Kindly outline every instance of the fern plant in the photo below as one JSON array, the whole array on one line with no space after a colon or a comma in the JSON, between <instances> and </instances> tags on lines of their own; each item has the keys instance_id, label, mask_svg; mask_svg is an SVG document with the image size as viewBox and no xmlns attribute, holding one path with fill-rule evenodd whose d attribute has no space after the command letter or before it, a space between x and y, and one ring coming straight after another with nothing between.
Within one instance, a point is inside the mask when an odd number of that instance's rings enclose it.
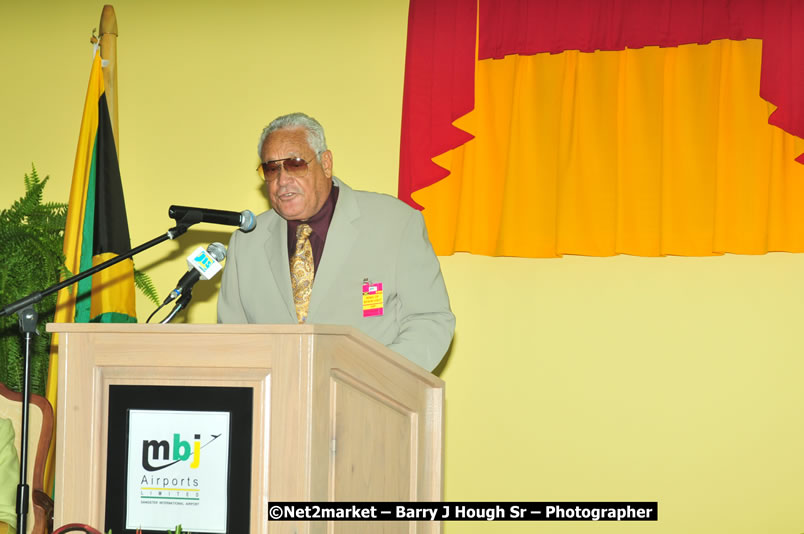
<instances>
[{"instance_id":1,"label":"fern plant","mask_svg":"<svg viewBox=\"0 0 804 534\"><path fill-rule=\"evenodd\" d=\"M64 263L62 248L67 205L63 203L42 203L43 190L49 178L40 179L34 166L31 173L24 176L25 194L9 208L0 212L0 257L4 261L0 273L0 304L8 304L57 282ZM23 371L22 350L16 314L0 318L0 380L10 388L17 391L21 389ZM40 328L40 335L34 336L31 361L31 392L44 395L48 370L50 336ZM56 298L55 292L35 305L42 326L53 319Z\"/></svg>"},{"instance_id":2,"label":"fern plant","mask_svg":"<svg viewBox=\"0 0 804 534\"><path fill-rule=\"evenodd\" d=\"M148 275L143 272L136 269L136 266L134 269L134 281L135 287L149 299L153 303L157 306L161 304L158 293L152 281Z\"/></svg>"},{"instance_id":3,"label":"fern plant","mask_svg":"<svg viewBox=\"0 0 804 534\"><path fill-rule=\"evenodd\" d=\"M68 277L72 275L64 266L63 241L67 207L65 203L42 203L43 190L49 178L40 179L33 165L31 173L24 176L25 192L22 198L14 202L11 208L0 211L0 257L3 263L0 273L0 305L9 304L36 291L44 289L58 282L61 276ZM16 314L0 318L0 380L13 390L20 391L22 384L23 368L22 349ZM31 361L30 383L32 393L44 395L49 361L50 336L40 326L38 335L34 337ZM41 326L53 320L57 296L54 292L35 305ZM152 282L147 275L135 269L134 276L135 286L152 301L159 305L158 295Z\"/></svg>"}]
</instances>

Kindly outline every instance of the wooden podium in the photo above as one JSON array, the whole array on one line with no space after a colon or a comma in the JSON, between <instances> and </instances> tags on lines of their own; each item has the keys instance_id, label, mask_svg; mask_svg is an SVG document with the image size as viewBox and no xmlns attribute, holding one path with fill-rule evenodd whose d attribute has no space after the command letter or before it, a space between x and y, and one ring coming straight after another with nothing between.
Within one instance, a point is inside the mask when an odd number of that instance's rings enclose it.
<instances>
[{"instance_id":1,"label":"wooden podium","mask_svg":"<svg viewBox=\"0 0 804 534\"><path fill-rule=\"evenodd\" d=\"M49 324L47 330L59 334L59 365L57 419L55 526L80 521L103 529L105 517L109 391L115 385L244 387L253 389L249 531L253 533L378 532L441 532L440 522L380 522L268 521L268 501L438 501L442 499L443 414L444 382L353 328L318 325L187 325Z\"/></svg>"}]
</instances>

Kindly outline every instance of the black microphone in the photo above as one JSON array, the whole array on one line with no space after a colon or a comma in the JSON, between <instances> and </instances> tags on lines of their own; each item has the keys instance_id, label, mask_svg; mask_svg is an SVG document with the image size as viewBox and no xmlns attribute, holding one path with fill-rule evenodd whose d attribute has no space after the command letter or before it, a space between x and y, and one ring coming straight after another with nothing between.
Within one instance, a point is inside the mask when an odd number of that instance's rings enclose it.
<instances>
[{"instance_id":1,"label":"black microphone","mask_svg":"<svg viewBox=\"0 0 804 534\"><path fill-rule=\"evenodd\" d=\"M207 280L211 278L221 270L220 262L226 257L226 250L225 246L216 242L209 245L206 251L200 246L186 258L189 268L188 272L183 275L169 295L163 302L163 306L183 294L189 293L194 285L201 279Z\"/></svg>"},{"instance_id":2,"label":"black microphone","mask_svg":"<svg viewBox=\"0 0 804 534\"><path fill-rule=\"evenodd\" d=\"M233 226L237 226L242 232L248 232L254 229L256 225L256 219L253 213L249 210L237 212L184 206L170 205L168 212L169 217L179 222L183 222L193 224L200 222Z\"/></svg>"}]
</instances>

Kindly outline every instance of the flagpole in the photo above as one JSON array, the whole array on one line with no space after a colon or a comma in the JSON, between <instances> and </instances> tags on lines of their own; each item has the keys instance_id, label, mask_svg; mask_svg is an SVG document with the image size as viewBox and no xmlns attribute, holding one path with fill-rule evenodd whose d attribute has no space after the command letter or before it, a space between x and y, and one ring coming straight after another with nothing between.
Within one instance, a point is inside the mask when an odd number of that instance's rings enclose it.
<instances>
[{"instance_id":1,"label":"flagpole","mask_svg":"<svg viewBox=\"0 0 804 534\"><path fill-rule=\"evenodd\" d=\"M115 10L112 5L104 5L99 24L99 37L101 57L104 61L102 70L103 70L105 90L116 148L119 162L120 152L120 146L118 124L117 71L117 46L118 28Z\"/></svg>"},{"instance_id":2,"label":"flagpole","mask_svg":"<svg viewBox=\"0 0 804 534\"><path fill-rule=\"evenodd\" d=\"M98 89L91 86L87 90L87 98L82 119L71 190L70 206L65 231L65 244L64 253L67 258L67 267L73 272L80 272L83 212L85 207L86 198L72 191L84 191L90 162L87 158L94 157L93 145L97 131L91 131L92 120L84 121L94 116L99 117L97 94L90 99L90 92ZM105 5L102 11L99 24L100 34L98 39L93 28L91 43L98 44L101 59L106 66L101 66L106 104L104 116L108 114L112 140L105 141L106 147L114 143L117 163L119 160L120 146L119 142L117 84L117 45L118 27L115 10L112 5ZM53 333L51 342L50 359L46 395L53 408L55 417L57 409L58 335ZM69 295L66 291L59 295L55 321L73 322L75 318L75 294ZM52 495L55 490L54 484L55 446L56 433L54 432L45 467L45 488ZM96 74L90 76L90 84Z\"/></svg>"}]
</instances>

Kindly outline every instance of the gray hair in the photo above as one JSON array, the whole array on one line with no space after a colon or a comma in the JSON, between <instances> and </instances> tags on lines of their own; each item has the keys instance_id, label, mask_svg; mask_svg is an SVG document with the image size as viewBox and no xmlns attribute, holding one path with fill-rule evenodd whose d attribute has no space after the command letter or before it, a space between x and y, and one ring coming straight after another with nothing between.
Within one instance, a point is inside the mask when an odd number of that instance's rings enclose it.
<instances>
[{"instance_id":1,"label":"gray hair","mask_svg":"<svg viewBox=\"0 0 804 534\"><path fill-rule=\"evenodd\" d=\"M262 157L261 153L265 142L270 134L278 130L302 128L306 130L308 143L315 152L317 161L321 161L320 155L327 150L326 141L323 126L315 119L301 112L297 112L278 117L271 122L262 132L258 145L258 155Z\"/></svg>"}]
</instances>

